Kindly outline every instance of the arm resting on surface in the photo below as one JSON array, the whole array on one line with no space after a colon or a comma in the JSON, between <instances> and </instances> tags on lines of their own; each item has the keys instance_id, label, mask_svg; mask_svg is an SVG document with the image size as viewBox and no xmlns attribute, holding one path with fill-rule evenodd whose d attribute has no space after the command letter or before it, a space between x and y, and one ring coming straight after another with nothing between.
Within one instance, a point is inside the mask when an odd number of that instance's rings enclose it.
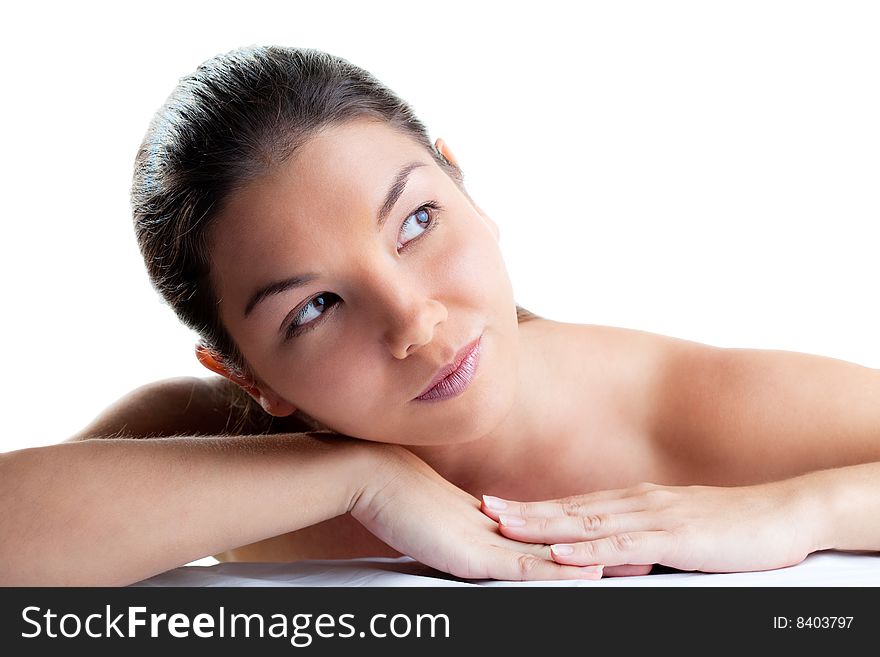
<instances>
[{"instance_id":1,"label":"arm resting on surface","mask_svg":"<svg viewBox=\"0 0 880 657\"><path fill-rule=\"evenodd\" d=\"M231 406L236 397L234 384L223 378L172 377L148 383L128 392L105 408L89 424L65 442L77 442L94 438L152 439L157 437L224 436L265 433L249 422L244 409ZM265 561L280 562L311 558L349 558L365 556L400 556L398 552L386 546L347 513L297 530L224 551L213 555L218 561ZM294 417L274 418L277 433L309 433L312 427ZM265 412L255 406L250 411L261 414Z\"/></svg>"},{"instance_id":2,"label":"arm resting on surface","mask_svg":"<svg viewBox=\"0 0 880 657\"><path fill-rule=\"evenodd\" d=\"M63 442L75 442L92 438L147 438L196 435L215 436L226 434L254 434L260 431L234 430L237 424L236 416L241 410L231 408L233 384L219 377L203 378L187 376L169 378L147 383L127 393L104 408L91 423ZM284 418L286 432L293 433L308 432L312 428L300 423L294 423L291 418Z\"/></svg>"},{"instance_id":3,"label":"arm resting on surface","mask_svg":"<svg viewBox=\"0 0 880 657\"><path fill-rule=\"evenodd\" d=\"M569 567L551 562L547 546L525 544L500 536L491 520L480 512L478 500L450 483L404 447L356 440L327 431L300 431L287 424L286 433L270 435L176 437L178 431L206 432L213 426L224 432L226 409L214 383L182 377L140 387L110 407L85 429L64 444L0 454L0 503L7 512L0 518L0 585L103 585L135 582L210 554L233 554L236 547L252 543L249 558L269 537L276 537L271 550L283 560L327 551L326 539L333 537L332 548L355 535L351 530L357 520L361 538L369 533L373 552L377 543L456 576L477 579L597 579L601 569ZM328 526L317 536L307 534L318 522L342 518L350 524ZM128 440L151 435L151 440Z\"/></svg>"},{"instance_id":4,"label":"arm resting on surface","mask_svg":"<svg viewBox=\"0 0 880 657\"><path fill-rule=\"evenodd\" d=\"M425 564L460 577L476 579L598 579L602 569L571 567L551 562L547 546L526 544L500 536L473 497L451 484L403 447L316 435L283 435L239 438L101 439L22 450L0 455L0 585L120 585L135 582L212 553L294 530L347 511L381 540Z\"/></svg>"},{"instance_id":5,"label":"arm resting on surface","mask_svg":"<svg viewBox=\"0 0 880 657\"><path fill-rule=\"evenodd\" d=\"M851 551L869 551L880 552L880 461L808 473L800 478L804 481L806 493L811 499L811 508L815 509L817 528L817 550L832 549Z\"/></svg>"},{"instance_id":6,"label":"arm resting on surface","mask_svg":"<svg viewBox=\"0 0 880 657\"><path fill-rule=\"evenodd\" d=\"M121 585L131 583L209 555L294 530L348 512L382 463L388 447L334 436L328 438L310 434L283 434L267 436L166 438L147 440L107 439L82 441L0 453L0 585Z\"/></svg>"},{"instance_id":7,"label":"arm resting on surface","mask_svg":"<svg viewBox=\"0 0 880 657\"><path fill-rule=\"evenodd\" d=\"M483 511L497 522L500 533L517 541L553 543L553 558L560 564L575 566L602 564L608 566L661 564L685 571L736 572L774 569L798 564L812 552L829 549L880 552L880 463L868 463L812 472L779 481L743 486L668 486L645 482L629 488L599 491L555 500L524 502L485 497Z\"/></svg>"}]
</instances>

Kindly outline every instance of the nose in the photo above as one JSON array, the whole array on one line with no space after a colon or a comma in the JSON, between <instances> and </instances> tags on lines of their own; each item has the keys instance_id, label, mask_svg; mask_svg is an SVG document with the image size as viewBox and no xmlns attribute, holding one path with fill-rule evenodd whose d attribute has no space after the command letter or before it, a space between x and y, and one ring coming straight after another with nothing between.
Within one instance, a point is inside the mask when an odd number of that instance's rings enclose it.
<instances>
[{"instance_id":1,"label":"nose","mask_svg":"<svg viewBox=\"0 0 880 657\"><path fill-rule=\"evenodd\" d=\"M445 305L425 294L423 290L397 285L392 289L387 290L382 301L386 311L386 328L384 334L384 340L393 356L399 359L404 359L416 351L423 345L428 344L433 340L435 329L447 319L448 313Z\"/></svg>"}]
</instances>

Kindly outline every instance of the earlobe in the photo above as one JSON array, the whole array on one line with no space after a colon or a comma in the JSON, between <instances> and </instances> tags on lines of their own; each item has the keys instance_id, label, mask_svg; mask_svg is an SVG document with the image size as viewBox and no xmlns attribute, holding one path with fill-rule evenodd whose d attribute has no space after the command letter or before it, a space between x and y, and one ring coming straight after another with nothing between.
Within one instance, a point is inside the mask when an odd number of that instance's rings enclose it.
<instances>
[{"instance_id":1,"label":"earlobe","mask_svg":"<svg viewBox=\"0 0 880 657\"><path fill-rule=\"evenodd\" d=\"M288 402L273 395L268 395L260 394L258 401L265 411L270 414L277 417L285 417L291 415L297 408Z\"/></svg>"}]
</instances>

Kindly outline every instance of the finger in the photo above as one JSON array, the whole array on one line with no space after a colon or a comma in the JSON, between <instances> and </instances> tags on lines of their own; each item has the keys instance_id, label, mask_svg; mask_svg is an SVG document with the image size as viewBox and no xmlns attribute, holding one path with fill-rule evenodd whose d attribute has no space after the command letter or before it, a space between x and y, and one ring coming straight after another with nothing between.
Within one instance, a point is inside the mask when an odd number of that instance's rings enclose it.
<instances>
[{"instance_id":1,"label":"finger","mask_svg":"<svg viewBox=\"0 0 880 657\"><path fill-rule=\"evenodd\" d=\"M481 504L481 510L488 516L497 521L501 515L541 518L576 516L601 513L618 513L641 510L644 506L644 499L619 491L601 491L601 492L559 500L523 503L484 495Z\"/></svg>"},{"instance_id":2,"label":"finger","mask_svg":"<svg viewBox=\"0 0 880 657\"><path fill-rule=\"evenodd\" d=\"M577 543L551 545L551 555L555 562L568 565L581 565L602 564L607 566L628 565L645 565L663 562L672 540L671 534L666 531L638 531L640 532L622 533L595 540Z\"/></svg>"},{"instance_id":3,"label":"finger","mask_svg":"<svg viewBox=\"0 0 880 657\"><path fill-rule=\"evenodd\" d=\"M524 542L502 536L498 544L499 547L519 553L523 553L533 555L552 562L551 548L549 544Z\"/></svg>"},{"instance_id":4,"label":"finger","mask_svg":"<svg viewBox=\"0 0 880 657\"><path fill-rule=\"evenodd\" d=\"M546 561L552 561L551 546L544 544L524 543L514 540L509 540L505 538L499 546L505 549L517 553L530 554ZM628 565L609 566L605 567L601 574L602 577L629 576L636 576L649 574L653 568L653 564L645 565L638 565L626 564Z\"/></svg>"},{"instance_id":5,"label":"finger","mask_svg":"<svg viewBox=\"0 0 880 657\"><path fill-rule=\"evenodd\" d=\"M542 544L522 543L505 539L501 546L517 552L521 552L533 555L546 560L552 560L551 545ZM606 566L602 573L602 577L642 576L650 574L655 564L640 565L626 564L628 565Z\"/></svg>"},{"instance_id":6,"label":"finger","mask_svg":"<svg viewBox=\"0 0 880 657\"><path fill-rule=\"evenodd\" d=\"M604 568L603 577L641 576L650 574L653 567L653 563L648 565L631 565L609 566Z\"/></svg>"},{"instance_id":7,"label":"finger","mask_svg":"<svg viewBox=\"0 0 880 657\"><path fill-rule=\"evenodd\" d=\"M525 554L512 550L501 548L496 548L487 554L484 569L490 579L518 581L583 580L597 580L601 578L603 569L601 565L593 565L586 567L560 564L531 554Z\"/></svg>"},{"instance_id":8,"label":"finger","mask_svg":"<svg viewBox=\"0 0 880 657\"><path fill-rule=\"evenodd\" d=\"M653 513L639 511L630 513L601 513L578 516L550 517L524 517L501 514L499 518L499 530L502 535L512 539L529 543L573 543L593 540L619 534L656 529L656 524L652 525L652 520L656 517Z\"/></svg>"}]
</instances>

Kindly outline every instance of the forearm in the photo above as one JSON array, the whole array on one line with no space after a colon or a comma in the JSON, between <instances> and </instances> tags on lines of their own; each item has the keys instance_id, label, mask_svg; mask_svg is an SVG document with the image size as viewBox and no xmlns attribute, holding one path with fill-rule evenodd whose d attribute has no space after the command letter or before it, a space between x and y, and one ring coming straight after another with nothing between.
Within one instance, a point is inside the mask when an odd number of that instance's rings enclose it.
<instances>
[{"instance_id":1,"label":"forearm","mask_svg":"<svg viewBox=\"0 0 880 657\"><path fill-rule=\"evenodd\" d=\"M349 511L364 487L376 476L388 447L335 436L325 438L301 433L265 436L168 438L148 440L100 439L21 450L0 455L0 585L119 585L131 583L202 557L307 526Z\"/></svg>"},{"instance_id":2,"label":"forearm","mask_svg":"<svg viewBox=\"0 0 880 657\"><path fill-rule=\"evenodd\" d=\"M815 550L830 549L864 551L880 551L880 462L873 462L809 473L794 479L802 482L808 503L805 507L807 515L806 521L815 523Z\"/></svg>"}]
</instances>

